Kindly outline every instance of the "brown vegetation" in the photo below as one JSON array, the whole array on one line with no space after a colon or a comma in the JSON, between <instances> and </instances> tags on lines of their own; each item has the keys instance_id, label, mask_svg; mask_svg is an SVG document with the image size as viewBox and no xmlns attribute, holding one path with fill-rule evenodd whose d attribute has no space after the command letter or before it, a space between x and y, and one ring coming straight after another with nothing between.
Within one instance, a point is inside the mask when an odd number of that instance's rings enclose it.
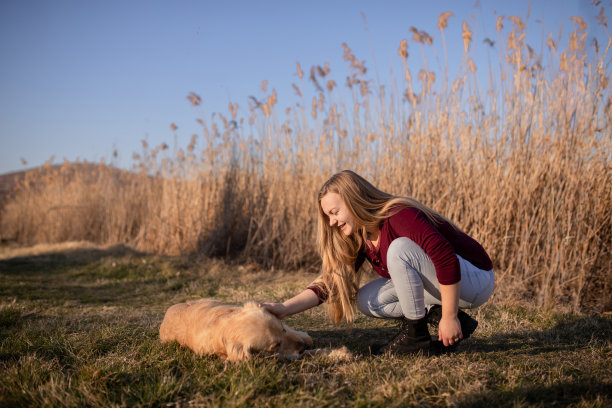
<instances>
[{"instance_id":1,"label":"brown vegetation","mask_svg":"<svg viewBox=\"0 0 612 408\"><path fill-rule=\"evenodd\" d=\"M587 50L587 25L577 17L565 50L550 37L542 54L538 54L525 42L525 25L519 17L497 18L498 40L484 39L499 52L499 76L486 94L479 90L476 67L469 54L477 42L467 23L463 23L462 38L465 54L461 72L452 82L424 68L416 75L408 68L406 39L400 42L399 53L404 63L404 80L388 91L382 88L374 92L363 62L343 43L350 74L345 83L353 100L340 103L337 82L330 79L329 65L312 67L309 78L316 90L311 103L306 101L301 66L297 66L300 83L292 85L301 99L282 115L278 113L276 91L263 84L264 97L249 99L250 118L238 118L238 105L230 104L229 113L207 122L201 119L202 137L194 136L190 145L171 156L165 144L152 149L143 142L143 155L135 155L137 164L132 172L120 172L102 165L71 172L75 165L68 163L38 176L26 174L1 212L1 238L26 243L88 240L100 243L125 243L141 251L170 254L200 252L209 255L233 256L283 268L316 267L318 263L314 245L316 191L325 179L340 169L353 169L387 192L414 197L447 216L485 245L495 263L498 279L497 296L534 297L538 304L563 304L572 308L611 308L612 176L611 165L612 103L607 60L611 37ZM433 47L430 35L415 28L413 40L421 47ZM444 29L451 14L444 13L440 27L445 51ZM201 102L196 94L187 97L194 106Z\"/></svg>"}]
</instances>

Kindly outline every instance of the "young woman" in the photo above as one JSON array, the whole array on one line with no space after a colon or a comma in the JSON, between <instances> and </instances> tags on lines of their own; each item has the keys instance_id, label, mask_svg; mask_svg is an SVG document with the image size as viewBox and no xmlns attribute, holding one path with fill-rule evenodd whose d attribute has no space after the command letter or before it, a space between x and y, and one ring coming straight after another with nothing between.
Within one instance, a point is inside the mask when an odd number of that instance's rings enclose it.
<instances>
[{"instance_id":1,"label":"young woman","mask_svg":"<svg viewBox=\"0 0 612 408\"><path fill-rule=\"evenodd\" d=\"M401 319L400 332L386 345L372 349L375 354L386 352L403 353L442 351L447 347L452 348L476 329L477 322L458 308L467 309L484 304L494 291L494 275L491 260L482 246L441 215L413 199L391 195L379 190L362 177L351 171L346 170L332 176L320 189L318 197L318 245L322 260L322 275L298 295L282 303L264 303L260 305L281 318L303 311L326 302L332 320L337 323L344 317L349 321L353 320L353 308L355 304L362 313L371 317ZM370 262L374 270L381 278L374 280L359 288L361 266L366 259ZM432 342L427 323L438 326L438 342Z\"/></svg>"}]
</instances>

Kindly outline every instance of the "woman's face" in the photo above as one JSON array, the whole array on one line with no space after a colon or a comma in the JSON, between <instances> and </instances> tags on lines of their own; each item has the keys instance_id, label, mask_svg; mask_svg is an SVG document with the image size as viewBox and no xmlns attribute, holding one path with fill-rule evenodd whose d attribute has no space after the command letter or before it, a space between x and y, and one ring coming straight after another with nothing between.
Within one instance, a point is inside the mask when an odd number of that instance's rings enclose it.
<instances>
[{"instance_id":1,"label":"woman's face","mask_svg":"<svg viewBox=\"0 0 612 408\"><path fill-rule=\"evenodd\" d=\"M347 236L351 234L357 230L357 226L344 201L338 193L330 192L322 197L320 204L323 211L328 217L330 227L334 228L338 228Z\"/></svg>"}]
</instances>

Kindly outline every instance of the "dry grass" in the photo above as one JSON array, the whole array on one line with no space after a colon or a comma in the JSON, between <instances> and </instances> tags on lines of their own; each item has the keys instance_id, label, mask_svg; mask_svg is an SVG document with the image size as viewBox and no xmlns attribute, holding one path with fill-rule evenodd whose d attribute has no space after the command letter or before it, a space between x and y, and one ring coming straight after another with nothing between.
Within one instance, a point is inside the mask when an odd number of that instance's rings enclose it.
<instances>
[{"instance_id":1,"label":"dry grass","mask_svg":"<svg viewBox=\"0 0 612 408\"><path fill-rule=\"evenodd\" d=\"M101 247L66 244L44 250L40 246L31 251L6 249L0 264L0 407L34 406L232 406L331 406L508 407L529 406L606 407L612 402L612 371L611 348L612 320L609 316L581 315L540 308L527 301L518 306L497 301L471 312L481 324L472 337L461 344L456 354L428 358L421 356L370 356L367 350L373 342L387 339L397 331L389 321L359 316L353 325L331 326L322 306L288 318L288 325L310 333L317 347L347 347L354 359L335 359L320 354L289 363L263 357L231 365L214 356L199 357L186 348L160 342L158 332L166 308L175 303L201 297L214 297L230 303L278 299L300 290L315 275L307 272L272 273L254 265L230 266L219 260L184 256L143 255L122 247Z\"/></svg>"},{"instance_id":2,"label":"dry grass","mask_svg":"<svg viewBox=\"0 0 612 408\"><path fill-rule=\"evenodd\" d=\"M496 20L499 36L493 51L499 54L499 67L476 67L469 53L476 47L494 44L491 39L479 40L464 21L458 43L466 51L459 75L449 79L446 65L437 76L428 69L425 50L434 47L429 34L412 27L413 40L423 51L423 67L417 74L409 68L406 40L401 41L398 52L404 67L403 79L386 90L375 88L366 74L365 64L344 43L344 56L349 68L344 99L328 65L312 67L309 77L298 64L297 102L279 113L276 92L265 82L262 86L263 97L249 97L249 118L239 118L237 104L230 104L228 113L207 121L199 119L203 133L172 155L165 144L152 148L144 144L132 173L120 172L103 165L76 169L75 163L27 175L1 213L1 238L24 244L85 240L106 244L122 243L143 252L167 254L194 253L230 257L282 268L317 267L314 239L316 211L314 197L323 180L344 167L357 171L387 192L414 197L444 214L484 244L493 259L498 278L497 297L533 298L538 305L558 304L577 310L583 308L608 309L612 308L612 171L611 164L612 104L608 69L610 37L587 46L588 26L577 17L564 49L551 36L539 54L525 42L526 24L516 16ZM446 12L438 21L446 60L446 24L459 24ZM490 69L492 82L485 93L478 81L477 70ZM198 95L190 94L187 99L194 105L201 103ZM311 82L315 91L307 93L305 81Z\"/></svg>"}]
</instances>

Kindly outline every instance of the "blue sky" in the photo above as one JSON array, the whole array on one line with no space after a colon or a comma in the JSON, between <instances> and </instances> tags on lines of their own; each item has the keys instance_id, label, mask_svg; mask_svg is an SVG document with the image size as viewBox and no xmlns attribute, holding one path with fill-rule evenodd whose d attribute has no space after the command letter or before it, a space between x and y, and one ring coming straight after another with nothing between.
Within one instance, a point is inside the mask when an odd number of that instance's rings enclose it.
<instances>
[{"instance_id":1,"label":"blue sky","mask_svg":"<svg viewBox=\"0 0 612 408\"><path fill-rule=\"evenodd\" d=\"M278 91L279 107L284 108L296 100L291 84L296 81L296 61L306 71L313 65L331 64L331 77L341 84L346 74L346 64L342 59L342 42L346 42L360 60L365 60L370 76L374 77L374 60L381 79L388 79L393 66L400 63L397 51L401 39L411 39L409 27L413 26L434 35L434 47L440 47L440 35L436 27L438 15L445 11L453 11L446 34L449 44L449 59L456 67L463 54L460 35L462 21L467 21L481 44L484 37L496 38L495 14L526 16L530 2L522 0L508 1L344 1L128 1L2 0L0 6L0 173L40 166L54 154L56 162L79 159L88 161L111 160L114 148L119 152L116 164L129 167L132 152L140 152L143 138L152 146L162 143L187 145L192 134L199 132L198 117L209 118L214 111L226 113L229 101L240 104L242 116L247 117L247 100L250 95L261 96L261 81L265 80ZM562 26L566 36L573 26L568 17L579 14L588 23L590 35L603 34L594 17L598 11L589 0L542 0L531 2L528 33L538 52L550 30L556 34ZM422 64L419 47L410 41L409 64ZM193 108L185 98L192 90L203 98L201 107ZM485 54L474 51L475 65L486 64ZM174 134L170 128L172 122L180 127ZM368 28L366 32L361 12L366 16ZM609 0L600 4L610 10ZM480 43L473 48L485 49Z\"/></svg>"}]
</instances>

